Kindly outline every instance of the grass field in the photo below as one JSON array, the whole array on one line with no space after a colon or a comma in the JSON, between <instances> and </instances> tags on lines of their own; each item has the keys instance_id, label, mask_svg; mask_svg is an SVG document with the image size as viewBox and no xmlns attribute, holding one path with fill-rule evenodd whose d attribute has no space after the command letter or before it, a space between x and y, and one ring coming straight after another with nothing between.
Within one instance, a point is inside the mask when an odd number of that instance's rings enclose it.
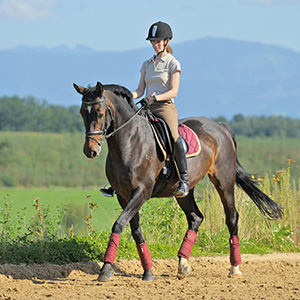
<instances>
[{"instance_id":1,"label":"grass field","mask_svg":"<svg viewBox=\"0 0 300 300\"><path fill-rule=\"evenodd\" d=\"M79 261L102 260L110 234L110 229L120 212L116 198L103 198L97 190L62 189L48 190L37 189L33 190L1 189L2 199L0 206L0 254L2 262L11 263L38 263L49 262L61 264ZM239 233L242 253L250 253L299 252L300 230L300 193L299 184L290 179L290 167L270 178L268 175L257 179L260 188L274 199L284 209L284 215L282 219L267 223L252 201L240 189L236 190L236 205L240 216L239 223ZM184 214L174 199L154 199L144 204L140 212L142 229L145 239L154 258L164 258L175 257L187 228L187 222ZM229 250L228 243L229 234L225 224L224 210L219 197L216 191L210 183L201 186L196 199L198 205L205 217L192 252L193 256L226 254ZM130 227L126 226L122 236L117 254L117 259L125 258L127 259L138 258L136 248L130 232ZM58 206L67 205L67 211L62 219L60 214L55 215ZM16 212L26 207L25 216ZM62 232L62 228L70 229ZM24 223L31 225L24 227Z\"/></svg>"},{"instance_id":2,"label":"grass field","mask_svg":"<svg viewBox=\"0 0 300 300\"><path fill-rule=\"evenodd\" d=\"M87 159L82 151L84 140L84 135L79 133L73 134L62 134L19 132L0 132L0 186L3 187L49 188L56 187L80 188L87 189L92 187L96 189L106 182L105 169L105 162L107 151L107 143L103 144L101 155L96 160ZM266 172L270 175L286 167L286 162L288 158L296 161L296 165L300 165L300 140L294 139L268 138L259 137L251 138L237 136L238 152L238 157L240 162L248 173L263 176ZM298 180L300 177L300 167L291 169L291 178Z\"/></svg>"},{"instance_id":3,"label":"grass field","mask_svg":"<svg viewBox=\"0 0 300 300\"><path fill-rule=\"evenodd\" d=\"M2 261L9 263L40 263L44 262L63 263L78 261L101 260L108 241L112 225L121 212L117 199L104 197L100 194L99 189L106 181L104 170L106 147L100 157L95 160L89 160L82 154L82 145L84 138L78 134L57 134L11 133L0 132L0 254ZM300 251L300 175L300 141L293 139L275 139L237 137L238 145L238 158L248 173L254 174L261 189L284 208L285 215L282 220L273 221L269 226L251 200L240 190L236 189L236 202L239 215L239 231L243 253L266 253ZM185 216L174 199L154 199L145 203L140 212L142 229L152 254L156 258L175 257L187 227ZM228 253L228 231L225 224L224 211L217 192L206 178L197 187L197 203L205 218L201 226L193 252L194 256ZM119 247L118 258L137 258L136 248L130 233L130 227L126 226ZM58 212L62 210L63 216Z\"/></svg>"},{"instance_id":4,"label":"grass field","mask_svg":"<svg viewBox=\"0 0 300 300\"><path fill-rule=\"evenodd\" d=\"M114 221L119 214L119 205L116 197L110 198L102 196L99 190L90 190L74 189L70 188L66 189L59 188L53 189L18 189L0 188L1 198L0 206L6 203L12 204L13 215L15 215L17 211L22 211L22 209L26 207L26 222L30 222L33 215L37 212L34 206L34 199L38 197L40 203L44 208L49 206L52 213L65 206L67 207L67 212L65 215L65 222L69 224L74 223L76 233L80 234L80 232L85 226L85 218L90 214L89 207L89 202L94 201L97 203L98 207L93 210L93 225L97 231L106 230L110 230ZM5 197L9 194L8 198Z\"/></svg>"}]
</instances>

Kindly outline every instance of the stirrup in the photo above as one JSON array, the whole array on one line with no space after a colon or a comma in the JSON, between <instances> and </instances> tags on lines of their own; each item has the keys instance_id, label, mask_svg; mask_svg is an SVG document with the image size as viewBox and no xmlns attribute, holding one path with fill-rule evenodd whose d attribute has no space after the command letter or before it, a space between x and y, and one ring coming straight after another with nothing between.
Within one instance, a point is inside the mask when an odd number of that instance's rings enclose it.
<instances>
[{"instance_id":1,"label":"stirrup","mask_svg":"<svg viewBox=\"0 0 300 300\"><path fill-rule=\"evenodd\" d=\"M188 195L189 193L188 185L185 181L181 180L176 191L175 196L175 197L180 198L182 198Z\"/></svg>"},{"instance_id":2,"label":"stirrup","mask_svg":"<svg viewBox=\"0 0 300 300\"><path fill-rule=\"evenodd\" d=\"M111 187L106 188L106 186L107 186L109 182L107 182L104 186L104 187L100 189L100 193L101 192L103 196L109 197L113 197L115 194L115 192L113 188Z\"/></svg>"}]
</instances>

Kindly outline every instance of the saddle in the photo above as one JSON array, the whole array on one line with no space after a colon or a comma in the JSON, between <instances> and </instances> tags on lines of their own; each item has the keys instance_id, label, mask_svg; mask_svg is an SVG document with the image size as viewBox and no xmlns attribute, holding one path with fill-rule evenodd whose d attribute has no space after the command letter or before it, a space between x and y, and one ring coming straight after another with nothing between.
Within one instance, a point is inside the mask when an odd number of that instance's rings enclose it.
<instances>
[{"instance_id":1,"label":"saddle","mask_svg":"<svg viewBox=\"0 0 300 300\"><path fill-rule=\"evenodd\" d=\"M166 122L162 119L156 116L151 113L148 117L150 124L157 142L160 148L164 155L165 160L173 156L174 149L173 148L173 139L169 127ZM195 156L199 154L201 150L201 146L198 137L192 129L184 124L180 123L178 126L178 132L184 140L186 145L186 156L189 157Z\"/></svg>"}]
</instances>

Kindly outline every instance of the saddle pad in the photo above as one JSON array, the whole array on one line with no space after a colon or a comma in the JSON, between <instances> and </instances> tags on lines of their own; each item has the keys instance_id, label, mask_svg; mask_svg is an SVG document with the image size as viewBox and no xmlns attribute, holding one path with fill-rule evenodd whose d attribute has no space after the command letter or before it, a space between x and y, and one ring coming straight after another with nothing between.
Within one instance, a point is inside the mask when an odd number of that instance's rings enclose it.
<instances>
[{"instance_id":1,"label":"saddle pad","mask_svg":"<svg viewBox=\"0 0 300 300\"><path fill-rule=\"evenodd\" d=\"M201 150L201 146L199 140L197 136L193 130L187 126L180 123L178 126L178 131L185 140L187 143L189 147L189 151L186 153L186 157L191 157L195 156L199 154ZM153 131L156 140L161 150L165 160L167 159L167 153L162 144L158 136L154 127L151 123L149 123Z\"/></svg>"},{"instance_id":2,"label":"saddle pad","mask_svg":"<svg viewBox=\"0 0 300 300\"><path fill-rule=\"evenodd\" d=\"M184 138L189 146L189 150L186 155L188 157L190 157L195 156L199 154L201 150L201 146L198 137L192 129L185 125L181 123L178 126L178 131L180 135Z\"/></svg>"}]
</instances>

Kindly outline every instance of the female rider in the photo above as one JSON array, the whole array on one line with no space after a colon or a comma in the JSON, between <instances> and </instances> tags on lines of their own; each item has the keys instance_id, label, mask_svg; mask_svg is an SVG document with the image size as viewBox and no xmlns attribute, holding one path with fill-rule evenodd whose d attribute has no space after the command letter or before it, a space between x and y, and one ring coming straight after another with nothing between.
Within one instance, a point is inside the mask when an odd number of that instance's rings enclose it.
<instances>
[{"instance_id":1,"label":"female rider","mask_svg":"<svg viewBox=\"0 0 300 300\"><path fill-rule=\"evenodd\" d=\"M169 127L174 141L174 155L180 174L181 179L175 195L177 197L185 197L188 193L188 185L187 164L183 139L178 133L178 115L174 100L178 92L181 72L180 63L174 58L172 49L168 42L173 38L171 27L166 23L160 21L151 25L146 40L150 41L155 52L154 56L144 62L140 71L141 73L138 88L132 93L134 99L139 98L144 95L146 89L145 97L139 102L143 105L148 107L154 114L165 120Z\"/></svg>"},{"instance_id":2,"label":"female rider","mask_svg":"<svg viewBox=\"0 0 300 300\"><path fill-rule=\"evenodd\" d=\"M171 27L166 23L160 21L151 25L146 40L150 41L155 52L154 56L144 62L140 71L141 73L138 88L132 94L134 99L142 97L145 93L145 97L140 102L143 106L147 106L154 114L163 119L169 126L174 143L174 155L180 174L181 179L175 194L176 197L185 197L188 193L188 186L187 163L183 138L178 133L178 114L174 103L174 99L177 95L179 86L181 70L180 63L172 56L173 51L168 42L173 38ZM100 190L104 195L113 196L114 191L111 187L107 189L105 187Z\"/></svg>"}]
</instances>

